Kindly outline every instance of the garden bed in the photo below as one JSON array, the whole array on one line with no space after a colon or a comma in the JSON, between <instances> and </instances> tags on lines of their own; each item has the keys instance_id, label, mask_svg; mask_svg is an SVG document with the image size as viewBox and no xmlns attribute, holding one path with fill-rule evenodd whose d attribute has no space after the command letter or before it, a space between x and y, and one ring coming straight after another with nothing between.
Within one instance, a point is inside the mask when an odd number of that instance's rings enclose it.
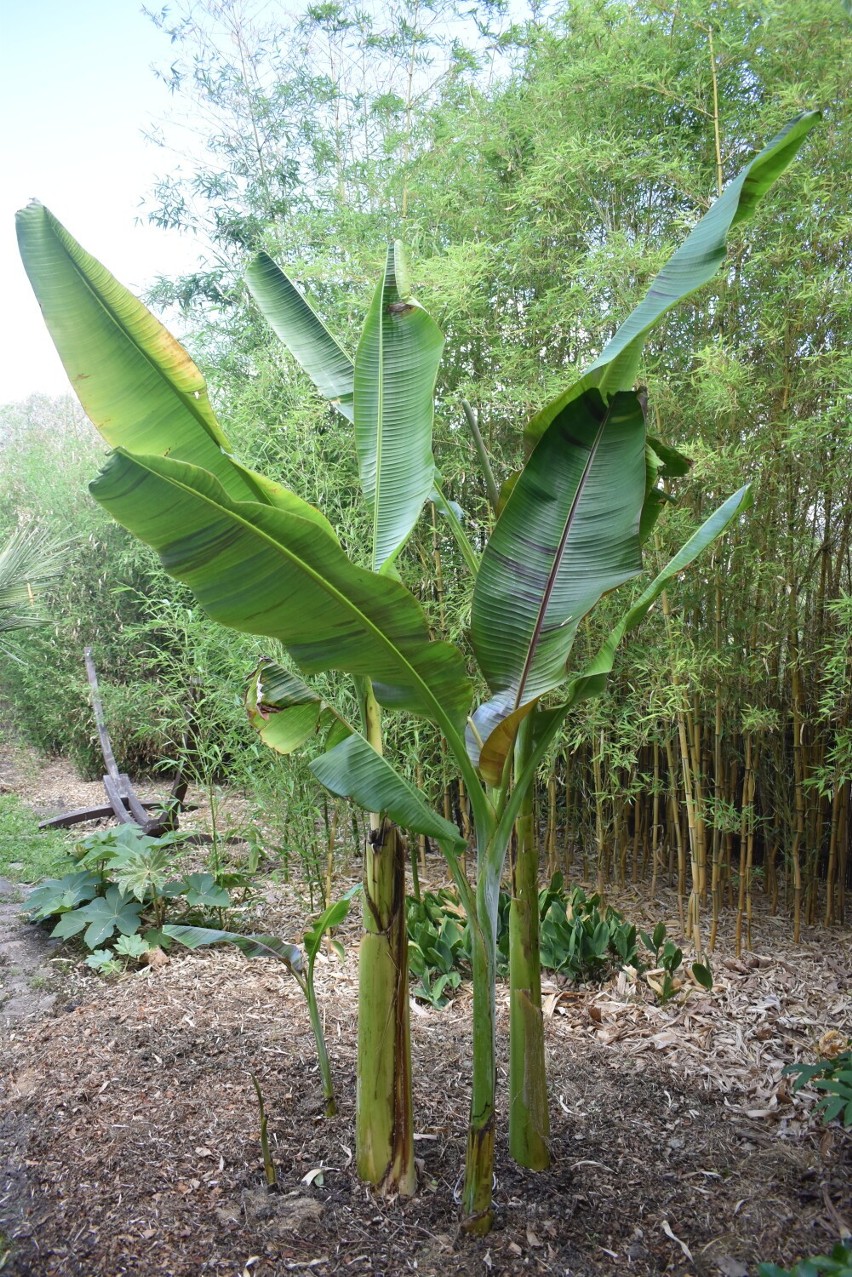
<instances>
[{"instance_id":1,"label":"garden bed","mask_svg":"<svg viewBox=\"0 0 852 1277\"><path fill-rule=\"evenodd\" d=\"M444 1011L416 1005L412 1018L419 1190L412 1202L377 1200L355 1177L353 1161L357 922L346 921L346 961L329 956L316 978L339 1099L339 1116L324 1119L313 1043L303 998L282 967L227 951L175 952L167 963L108 981L75 965L58 983L53 1005L16 1018L0 1046L0 1229L7 1240L5 1273L74 1277L320 1274L404 1273L755 1274L760 1260L785 1261L826 1250L852 1223L852 1131L818 1125L807 1091L793 1096L782 1066L852 1032L850 931L808 932L794 949L786 921L757 910L751 952L735 960L731 935L723 930L714 956L714 989L660 1007L647 988L622 976L586 990L552 979L545 990L554 1165L538 1176L513 1166L503 1137L498 1139L495 1230L481 1242L459 1234L457 1205L470 1083L470 992L464 983ZM296 940L309 908L299 883L262 882L259 928ZM58 762L34 782L6 756L3 780L26 798L54 791L70 806L86 800ZM252 1071L262 1087L281 1191L265 1193ZM628 893L614 903L643 927L660 919L676 932L675 896L662 889L651 913ZM498 986L501 1110L505 1114L507 989Z\"/></svg>"}]
</instances>

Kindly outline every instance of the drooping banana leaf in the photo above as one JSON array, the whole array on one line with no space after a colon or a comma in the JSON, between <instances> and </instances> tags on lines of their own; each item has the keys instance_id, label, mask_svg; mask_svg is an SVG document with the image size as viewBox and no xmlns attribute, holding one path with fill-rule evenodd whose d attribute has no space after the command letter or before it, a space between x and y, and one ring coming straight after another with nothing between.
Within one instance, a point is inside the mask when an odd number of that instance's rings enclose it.
<instances>
[{"instance_id":1,"label":"drooping banana leaf","mask_svg":"<svg viewBox=\"0 0 852 1277\"><path fill-rule=\"evenodd\" d=\"M378 754L360 734L354 732L334 748L311 762L310 769L320 782L334 794L352 799L365 810L384 814L401 827L433 838L456 847L464 847L464 840L456 827L432 810L411 783L397 773L384 757Z\"/></svg>"},{"instance_id":2,"label":"drooping banana leaf","mask_svg":"<svg viewBox=\"0 0 852 1277\"><path fill-rule=\"evenodd\" d=\"M606 406L595 388L568 404L547 430L522 471L485 550L473 596L471 637L478 661L493 697L476 711L468 735L468 749L473 760L500 722L560 684L566 678L566 663L580 621L604 593L629 580L641 570L639 528L646 488L644 415L639 397L632 392L619 393Z\"/></svg>"},{"instance_id":3,"label":"drooping banana leaf","mask_svg":"<svg viewBox=\"0 0 852 1277\"><path fill-rule=\"evenodd\" d=\"M355 358L354 395L355 438L362 488L373 520L372 565L376 571L392 563L413 528L432 490L435 467L432 452L433 400L444 335L421 305L412 296L402 244L397 242L388 248L385 269L366 318Z\"/></svg>"},{"instance_id":4,"label":"drooping banana leaf","mask_svg":"<svg viewBox=\"0 0 852 1277\"><path fill-rule=\"evenodd\" d=\"M261 935L248 935L217 929L177 924L163 924L162 933L190 949L225 943L231 944L240 949L247 957L272 957L283 962L293 973L300 974L304 971L303 956L298 946L271 936Z\"/></svg>"},{"instance_id":5,"label":"drooping banana leaf","mask_svg":"<svg viewBox=\"0 0 852 1277\"><path fill-rule=\"evenodd\" d=\"M246 282L264 317L325 398L345 417L351 422L354 416L353 399L354 365L352 360L326 327L308 300L266 253L259 253L246 270Z\"/></svg>"},{"instance_id":6,"label":"drooping banana leaf","mask_svg":"<svg viewBox=\"0 0 852 1277\"><path fill-rule=\"evenodd\" d=\"M618 329L599 356L576 383L541 409L530 421L525 435L528 448L532 446L567 403L590 387L596 386L605 394L630 388L636 377L644 344L649 332L668 311L712 278L725 256L728 231L753 214L760 200L790 163L810 131L820 119L820 112L810 111L795 117L746 165L696 225L685 241L653 281L645 297Z\"/></svg>"},{"instance_id":7,"label":"drooping banana leaf","mask_svg":"<svg viewBox=\"0 0 852 1277\"><path fill-rule=\"evenodd\" d=\"M245 705L250 723L267 746L283 754L289 754L297 749L327 722L337 722L344 734L351 730L341 719L334 707L329 705L301 679L269 658L263 658L246 682Z\"/></svg>"},{"instance_id":8,"label":"drooping banana leaf","mask_svg":"<svg viewBox=\"0 0 852 1277\"><path fill-rule=\"evenodd\" d=\"M532 768L536 766L543 750L555 736L570 709L583 700L601 694L612 669L618 647L625 636L639 625L655 601L677 575L683 571L744 512L752 506L753 499L749 485L745 486L728 498L694 533L658 574L621 618L595 656L578 675L569 682L565 700L558 706L538 710L533 723ZM511 742L507 745L500 732L494 732L487 755L484 750L479 766L484 775L501 773L506 750L511 748ZM524 784L521 776L517 784Z\"/></svg>"},{"instance_id":9,"label":"drooping banana leaf","mask_svg":"<svg viewBox=\"0 0 852 1277\"><path fill-rule=\"evenodd\" d=\"M425 616L412 594L397 582L354 567L335 540L312 521L260 503L233 501L209 472L166 457L134 457L118 449L89 489L116 520L157 551L167 572L188 584L212 619L241 631L278 638L306 674L335 669L371 677L380 703L426 715L452 734L464 721L471 693L461 654L448 643L430 641Z\"/></svg>"}]
</instances>

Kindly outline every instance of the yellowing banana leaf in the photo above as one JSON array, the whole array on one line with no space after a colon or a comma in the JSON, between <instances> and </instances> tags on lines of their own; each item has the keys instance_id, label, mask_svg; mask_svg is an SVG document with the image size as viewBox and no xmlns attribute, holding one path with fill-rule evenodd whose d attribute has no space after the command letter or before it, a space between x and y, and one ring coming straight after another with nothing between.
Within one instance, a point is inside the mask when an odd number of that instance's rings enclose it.
<instances>
[{"instance_id":1,"label":"yellowing banana leaf","mask_svg":"<svg viewBox=\"0 0 852 1277\"><path fill-rule=\"evenodd\" d=\"M645 297L618 329L599 356L576 383L541 409L530 421L525 435L528 448L532 446L565 405L589 387L598 386L605 394L630 388L636 377L645 340L651 330L668 311L712 278L725 256L728 231L753 214L760 200L790 163L821 114L812 110L795 117L746 165L702 218L652 283Z\"/></svg>"},{"instance_id":2,"label":"yellowing banana leaf","mask_svg":"<svg viewBox=\"0 0 852 1277\"><path fill-rule=\"evenodd\" d=\"M260 253L250 264L246 273L246 282L261 311L273 330L306 372L322 395L351 422L354 416L353 399L354 364L352 360L329 331L308 300L266 253Z\"/></svg>"},{"instance_id":3,"label":"yellowing banana leaf","mask_svg":"<svg viewBox=\"0 0 852 1277\"><path fill-rule=\"evenodd\" d=\"M473 597L471 635L477 659L494 697L475 712L468 734L468 751L473 760L501 722L561 683L566 678L566 663L580 621L604 593L629 580L641 570L639 528L646 487L644 417L639 397L631 392L619 393L606 406L599 392L593 389L567 405L543 436L520 475L483 554Z\"/></svg>"},{"instance_id":4,"label":"yellowing banana leaf","mask_svg":"<svg viewBox=\"0 0 852 1277\"><path fill-rule=\"evenodd\" d=\"M311 762L310 769L320 782L335 795L352 799L365 810L384 814L402 828L425 835L458 848L465 845L458 828L433 811L410 782L398 774L385 758L379 755L359 733L353 733L334 748Z\"/></svg>"},{"instance_id":5,"label":"yellowing banana leaf","mask_svg":"<svg viewBox=\"0 0 852 1277\"><path fill-rule=\"evenodd\" d=\"M156 550L167 572L188 584L212 619L242 631L277 638L306 673L338 669L372 678L380 703L426 715L451 734L458 731L469 706L470 688L461 654L448 643L430 641L425 617L416 599L399 583L353 566L336 541L312 521L268 505L232 500L215 478L206 471L170 458L132 456L118 449L90 488L94 496L121 524Z\"/></svg>"},{"instance_id":6,"label":"yellowing banana leaf","mask_svg":"<svg viewBox=\"0 0 852 1277\"><path fill-rule=\"evenodd\" d=\"M385 269L364 324L355 359L354 396L355 439L362 487L372 518L372 566L376 571L392 563L417 521L423 505L432 492L435 468L432 450L433 397L443 346L443 333L411 294L402 245L398 242L388 248Z\"/></svg>"}]
</instances>

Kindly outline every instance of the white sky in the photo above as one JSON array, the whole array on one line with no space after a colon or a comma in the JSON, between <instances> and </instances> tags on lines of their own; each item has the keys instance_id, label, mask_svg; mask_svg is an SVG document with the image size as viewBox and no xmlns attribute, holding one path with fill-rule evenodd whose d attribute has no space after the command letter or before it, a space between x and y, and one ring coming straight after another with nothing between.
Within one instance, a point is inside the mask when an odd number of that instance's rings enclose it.
<instances>
[{"instance_id":1,"label":"white sky","mask_svg":"<svg viewBox=\"0 0 852 1277\"><path fill-rule=\"evenodd\" d=\"M0 404L17 401L34 392L58 394L70 391L18 255L13 213L34 197L46 204L82 245L136 293L159 275L191 268L196 260L196 245L176 232L163 232L140 222L140 199L150 192L156 175L167 173L175 161L171 153L144 141L142 131L175 105L150 67L169 65L171 47L167 38L145 17L137 0L0 0L0 118L3 122L0 179Z\"/></svg>"}]
</instances>

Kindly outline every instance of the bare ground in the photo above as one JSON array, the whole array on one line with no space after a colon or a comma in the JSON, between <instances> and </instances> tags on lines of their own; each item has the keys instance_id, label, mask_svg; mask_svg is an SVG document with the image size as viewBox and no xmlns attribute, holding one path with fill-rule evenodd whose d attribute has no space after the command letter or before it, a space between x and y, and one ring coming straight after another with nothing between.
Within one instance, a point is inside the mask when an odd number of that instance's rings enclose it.
<instances>
[{"instance_id":1,"label":"bare ground","mask_svg":"<svg viewBox=\"0 0 852 1277\"><path fill-rule=\"evenodd\" d=\"M538 1176L513 1166L502 1137L497 1144L496 1229L482 1241L459 1234L457 1201L470 1081L470 993L465 986L444 1012L415 1006L412 1023L419 1189L413 1201L377 1200L354 1175L354 1057L357 928L349 925L346 961L328 958L318 978L341 1113L323 1118L314 1052L301 993L280 967L221 951L175 956L165 965L108 982L79 968L65 976L52 1004L19 1008L0 1044L0 1266L18 1277L201 1277L276 1277L284 1273L351 1274L634 1274L755 1275L760 1260L785 1261L826 1250L852 1225L852 1131L817 1124L807 1095L792 1096L782 1066L852 1034L850 931L808 932L794 949L785 920L758 911L750 954L735 960L729 933L719 937L711 994L693 990L683 1002L660 1008L645 985L625 978L583 991L554 981L545 992L554 1167ZM257 927L297 939L305 905L291 887L269 884ZM11 785L31 800L37 792L74 807L86 801L66 766L50 763L50 785L15 768ZM264 1191L252 1070L262 1086L281 1191ZM643 925L661 918L675 928L675 897L662 890L653 905L627 894L617 902L627 916ZM506 989L499 988L501 1106L505 1113ZM52 963L38 940L37 962Z\"/></svg>"}]
</instances>

